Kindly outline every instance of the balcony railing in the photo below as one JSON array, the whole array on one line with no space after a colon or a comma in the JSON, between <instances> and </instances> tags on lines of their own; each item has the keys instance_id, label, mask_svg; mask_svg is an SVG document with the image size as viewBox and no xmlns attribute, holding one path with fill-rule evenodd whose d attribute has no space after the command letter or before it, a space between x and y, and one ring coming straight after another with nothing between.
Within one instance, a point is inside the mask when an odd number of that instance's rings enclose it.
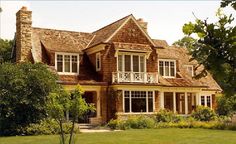
<instances>
[{"instance_id":1,"label":"balcony railing","mask_svg":"<svg viewBox=\"0 0 236 144\"><path fill-rule=\"evenodd\" d=\"M115 83L129 82L140 83L158 83L158 74L156 73L140 72L113 72L112 75L112 82Z\"/></svg>"}]
</instances>

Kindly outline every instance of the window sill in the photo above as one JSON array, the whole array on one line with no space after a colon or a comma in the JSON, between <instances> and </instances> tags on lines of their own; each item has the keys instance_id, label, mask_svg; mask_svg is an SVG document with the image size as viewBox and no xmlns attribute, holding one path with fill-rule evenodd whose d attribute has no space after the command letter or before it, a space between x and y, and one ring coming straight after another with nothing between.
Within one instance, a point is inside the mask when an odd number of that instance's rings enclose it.
<instances>
[{"instance_id":1,"label":"window sill","mask_svg":"<svg viewBox=\"0 0 236 144\"><path fill-rule=\"evenodd\" d=\"M74 73L62 72L57 72L59 76L60 75L65 75L78 76L80 74L78 73Z\"/></svg>"},{"instance_id":2,"label":"window sill","mask_svg":"<svg viewBox=\"0 0 236 144\"><path fill-rule=\"evenodd\" d=\"M155 112L121 112L116 114L121 115L134 115L147 114L155 114Z\"/></svg>"},{"instance_id":3,"label":"window sill","mask_svg":"<svg viewBox=\"0 0 236 144\"><path fill-rule=\"evenodd\" d=\"M177 78L174 76L161 76L164 78Z\"/></svg>"}]
</instances>

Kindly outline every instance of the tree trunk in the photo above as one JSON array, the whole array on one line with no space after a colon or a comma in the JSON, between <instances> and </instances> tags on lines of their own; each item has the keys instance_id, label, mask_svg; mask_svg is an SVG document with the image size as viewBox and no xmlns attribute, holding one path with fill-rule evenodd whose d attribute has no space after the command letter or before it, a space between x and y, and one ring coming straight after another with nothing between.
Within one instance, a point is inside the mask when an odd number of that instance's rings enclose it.
<instances>
[{"instance_id":1,"label":"tree trunk","mask_svg":"<svg viewBox=\"0 0 236 144\"><path fill-rule=\"evenodd\" d=\"M70 135L69 144L72 144L72 138L74 131L74 129L76 117L75 115L73 118L71 132L70 130Z\"/></svg>"},{"instance_id":2,"label":"tree trunk","mask_svg":"<svg viewBox=\"0 0 236 144\"><path fill-rule=\"evenodd\" d=\"M65 138L62 124L62 121L60 119L59 123L60 127L61 135L62 144L65 144Z\"/></svg>"}]
</instances>

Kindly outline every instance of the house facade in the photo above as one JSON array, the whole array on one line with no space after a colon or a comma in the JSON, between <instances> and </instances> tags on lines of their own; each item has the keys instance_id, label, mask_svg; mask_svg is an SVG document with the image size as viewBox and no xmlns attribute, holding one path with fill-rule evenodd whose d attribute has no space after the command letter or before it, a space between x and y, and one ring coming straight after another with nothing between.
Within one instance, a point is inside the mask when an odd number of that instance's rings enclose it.
<instances>
[{"instance_id":1,"label":"house facade","mask_svg":"<svg viewBox=\"0 0 236 144\"><path fill-rule=\"evenodd\" d=\"M184 115L188 115L195 109L197 105L201 105L215 109L216 105L216 101L215 94L222 90L209 73L207 76L199 79L193 78L203 69L196 60L190 61L191 57L186 49L170 46L163 40L152 39L147 32L147 23L140 19L136 19L133 15L129 15L91 33L78 32L41 28L32 27L32 12L23 7L16 13L16 27L15 44L12 55L16 62L20 62L29 61L33 63L39 62L47 64L49 68L58 73L59 77L58 83L62 84L66 90L73 90L77 84L81 85L85 91L84 97L86 102L95 104L96 109L96 113L89 117L89 122L95 124L103 123L115 117L122 118L131 115L143 114L148 115L153 114L161 109L168 109L178 114Z\"/></svg>"}]
</instances>

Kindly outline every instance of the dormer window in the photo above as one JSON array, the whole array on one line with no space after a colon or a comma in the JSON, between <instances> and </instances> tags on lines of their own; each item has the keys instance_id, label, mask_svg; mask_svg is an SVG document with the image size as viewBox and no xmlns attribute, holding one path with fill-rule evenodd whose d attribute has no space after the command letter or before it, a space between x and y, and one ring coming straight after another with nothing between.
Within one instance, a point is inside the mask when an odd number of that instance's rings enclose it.
<instances>
[{"instance_id":1,"label":"dormer window","mask_svg":"<svg viewBox=\"0 0 236 144\"><path fill-rule=\"evenodd\" d=\"M100 53L96 53L96 71L100 71L101 69L101 54Z\"/></svg>"},{"instance_id":2,"label":"dormer window","mask_svg":"<svg viewBox=\"0 0 236 144\"><path fill-rule=\"evenodd\" d=\"M164 77L175 77L176 75L176 61L174 60L166 60L162 59L160 60L159 61L159 74Z\"/></svg>"},{"instance_id":3,"label":"dormer window","mask_svg":"<svg viewBox=\"0 0 236 144\"><path fill-rule=\"evenodd\" d=\"M59 53L56 53L55 56L55 68L59 74L78 74L79 72L79 55L77 54L60 53Z\"/></svg>"},{"instance_id":4,"label":"dormer window","mask_svg":"<svg viewBox=\"0 0 236 144\"><path fill-rule=\"evenodd\" d=\"M184 65L184 67L185 67L187 71L190 76L194 76L193 67L193 65Z\"/></svg>"}]
</instances>

